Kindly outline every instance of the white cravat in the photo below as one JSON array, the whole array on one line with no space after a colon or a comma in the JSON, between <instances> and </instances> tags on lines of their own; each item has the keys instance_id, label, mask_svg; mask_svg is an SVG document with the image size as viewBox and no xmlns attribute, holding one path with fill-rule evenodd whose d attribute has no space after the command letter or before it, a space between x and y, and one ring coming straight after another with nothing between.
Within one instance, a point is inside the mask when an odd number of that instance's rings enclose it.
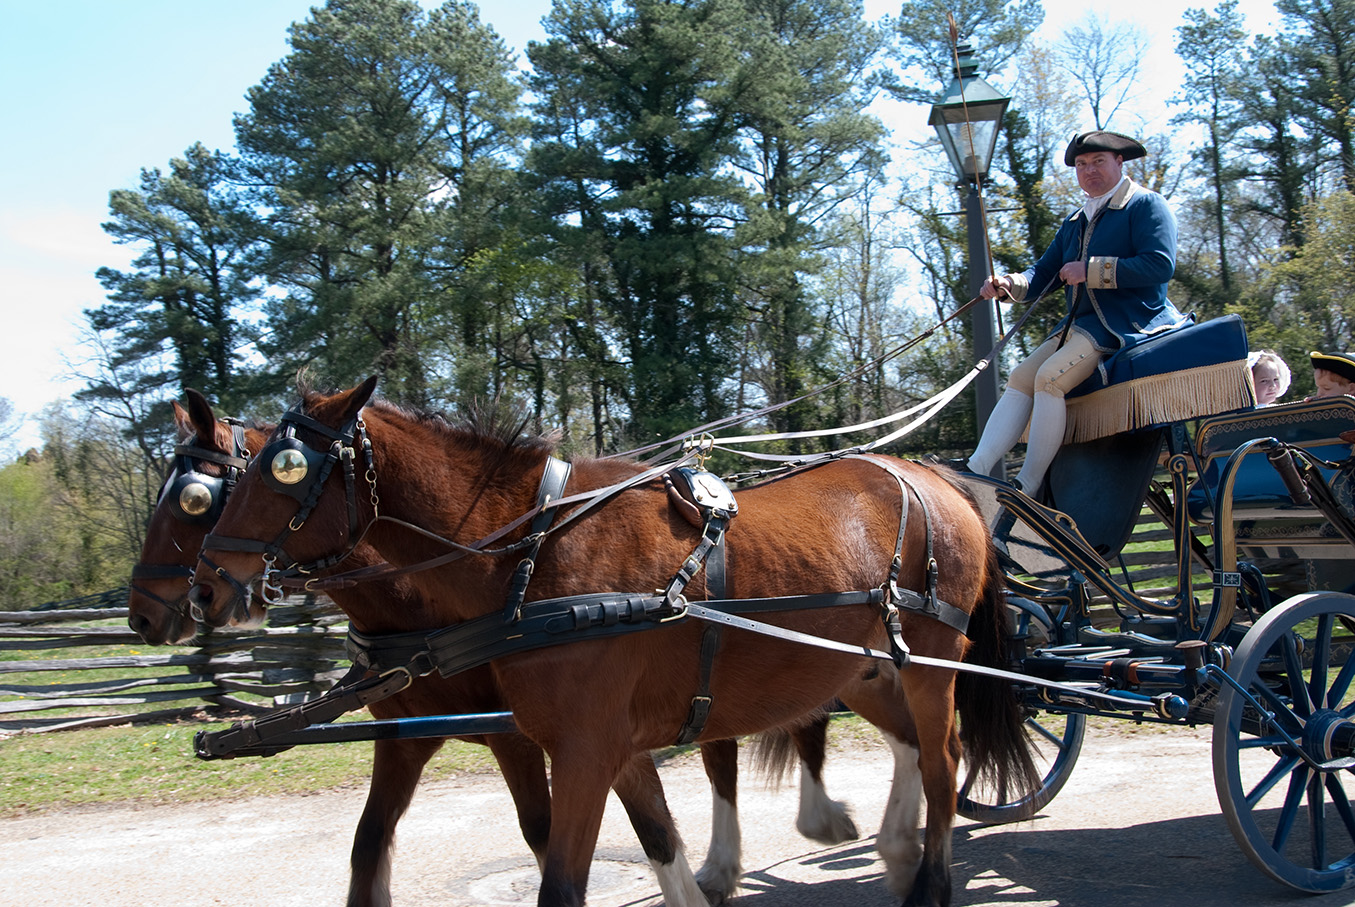
<instances>
[{"instance_id":1,"label":"white cravat","mask_svg":"<svg viewBox=\"0 0 1355 907\"><path fill-rule=\"evenodd\" d=\"M1087 197L1083 206L1083 212L1089 223L1101 209L1105 206L1121 185L1128 177L1123 175L1121 179L1110 191L1098 197Z\"/></svg>"}]
</instances>

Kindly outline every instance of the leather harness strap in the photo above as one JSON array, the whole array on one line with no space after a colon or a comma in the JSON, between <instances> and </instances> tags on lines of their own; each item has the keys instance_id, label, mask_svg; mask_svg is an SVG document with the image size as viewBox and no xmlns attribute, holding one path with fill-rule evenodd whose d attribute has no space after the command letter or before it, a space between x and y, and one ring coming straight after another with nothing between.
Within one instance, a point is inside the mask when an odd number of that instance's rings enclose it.
<instances>
[{"instance_id":1,"label":"leather harness strap","mask_svg":"<svg viewBox=\"0 0 1355 907\"><path fill-rule=\"evenodd\" d=\"M260 718L236 723L226 730L217 732L199 732L194 739L195 756L202 759L233 758L237 756L272 755L291 747L266 743L269 739L317 724L330 722L342 715L401 692L412 683L414 675L407 667L396 667L375 676L365 677L367 669L355 663L344 677L321 697L298 706Z\"/></svg>"},{"instance_id":2,"label":"leather harness strap","mask_svg":"<svg viewBox=\"0 0 1355 907\"><path fill-rule=\"evenodd\" d=\"M564 493L570 470L567 462L547 458L531 528L529 551L513 576L504 610L440 630L372 636L350 628L347 644L354 667L339 685L319 699L296 708L212 734L200 734L195 746L201 759L272 753L283 747L266 745L266 739L325 721L401 691L415 678L435 670L448 677L507 655L578 640L625 634L690 617L704 621L696 693L677 740L687 744L699 738L712 709L711 679L724 625L834 651L891 661L897 666L937 661L911 656L902 637L897 607L925 613L964 633L968 615L936 597L937 574L930 513L924 500L890 460L869 455L851 455L885 469L897 480L901 491L901 513L895 549L887 580L880 588L859 591L751 599L727 599L724 534L737 507L730 499L728 508L702 506L706 524L699 543L660 595L597 593L523 603L537 551L558 510L550 504ZM890 652L827 639L759 621L742 615L861 604L881 606L891 642ZM927 559L924 594L897 587L911 495L919 501L924 515ZM705 567L709 600L691 603L682 595L689 581Z\"/></svg>"},{"instance_id":3,"label":"leather harness strap","mask_svg":"<svg viewBox=\"0 0 1355 907\"><path fill-rule=\"evenodd\" d=\"M939 598L937 591L939 572L934 552L934 535L930 509L924 497L918 494L892 461L875 455L865 454L851 454L848 458L866 461L883 469L895 478L903 494L903 509L897 543L887 585L893 602L899 608L920 613L937 620L962 633L967 633L969 613ZM918 501L924 517L926 558L924 579L925 589L921 594L911 589L897 587L897 578L902 566L902 553L910 493Z\"/></svg>"},{"instance_id":4,"label":"leather harness strap","mask_svg":"<svg viewBox=\"0 0 1355 907\"><path fill-rule=\"evenodd\" d=\"M530 525L526 552L520 561L511 580L503 614L504 621L511 623L517 619L534 569L536 556L551 524L558 512L556 508L549 505L563 497L572 468L572 464L549 455L544 466L542 478L539 484L535 515Z\"/></svg>"}]
</instances>

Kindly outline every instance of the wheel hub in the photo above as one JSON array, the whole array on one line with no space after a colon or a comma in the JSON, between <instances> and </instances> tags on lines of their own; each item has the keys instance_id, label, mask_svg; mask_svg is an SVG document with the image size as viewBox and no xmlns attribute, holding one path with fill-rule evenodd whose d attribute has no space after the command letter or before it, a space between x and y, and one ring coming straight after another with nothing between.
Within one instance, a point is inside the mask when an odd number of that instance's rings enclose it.
<instances>
[{"instance_id":1,"label":"wheel hub","mask_svg":"<svg viewBox=\"0 0 1355 907\"><path fill-rule=\"evenodd\" d=\"M1303 748L1310 757L1323 764L1324 769L1332 770L1355 767L1355 723L1344 717L1340 713L1330 709L1321 709L1314 713L1305 724L1302 737Z\"/></svg>"}]
</instances>

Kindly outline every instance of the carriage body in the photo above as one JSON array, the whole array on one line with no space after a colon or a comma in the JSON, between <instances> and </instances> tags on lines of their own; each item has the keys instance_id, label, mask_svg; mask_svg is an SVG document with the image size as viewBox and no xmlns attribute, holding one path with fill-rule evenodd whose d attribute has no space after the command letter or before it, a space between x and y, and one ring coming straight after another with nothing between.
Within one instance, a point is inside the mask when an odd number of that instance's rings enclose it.
<instances>
[{"instance_id":1,"label":"carriage body","mask_svg":"<svg viewBox=\"0 0 1355 907\"><path fill-rule=\"evenodd\" d=\"M1246 855L1265 873L1291 887L1318 893L1350 887L1355 855L1355 813L1351 803L1355 702L1350 688L1355 669L1355 512L1352 447L1341 435L1355 428L1355 399L1344 397L1233 412L1155 426L1090 443L1067 445L1056 460L1043 503L984 478L971 481L1007 558L1009 601L1020 631L1011 661L1013 671L1032 679L1022 690L1033 729L1047 744L1043 790L1019 804L961 798L961 811L981 820L1006 821L1027 817L1049 802L1073 770L1089 714L1184 726L1212 726L1216 787L1223 813ZM1135 520L1146 505L1171 529L1177 563L1174 590L1162 599L1136 593L1119 556Z\"/></svg>"}]
</instances>

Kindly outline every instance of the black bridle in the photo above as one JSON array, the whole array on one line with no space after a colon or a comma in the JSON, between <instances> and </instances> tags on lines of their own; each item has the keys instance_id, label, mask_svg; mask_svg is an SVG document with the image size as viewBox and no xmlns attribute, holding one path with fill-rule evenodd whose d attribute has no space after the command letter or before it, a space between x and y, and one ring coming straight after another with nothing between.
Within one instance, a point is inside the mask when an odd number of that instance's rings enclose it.
<instances>
[{"instance_id":1,"label":"black bridle","mask_svg":"<svg viewBox=\"0 0 1355 907\"><path fill-rule=\"evenodd\" d=\"M177 521L191 526L215 523L231 493L248 464L251 454L246 445L243 424L236 420L224 420L231 429L233 452L228 454L201 446L196 434L175 447L172 467L161 488L156 507L166 507ZM194 572L193 566L182 564L146 564L139 561L132 569L131 589L181 617L192 619L183 599L168 601L136 581L183 578L189 585ZM206 474L199 467L202 462L213 463L223 468L220 476Z\"/></svg>"},{"instance_id":2,"label":"black bridle","mask_svg":"<svg viewBox=\"0 0 1355 907\"><path fill-rule=\"evenodd\" d=\"M261 596L266 605L280 604L284 595L282 580L289 577L304 576L333 567L350 556L365 534L367 526L359 525L355 464L358 449L362 450L374 521L380 516L372 447L360 414L336 430L294 409L286 413L268 444L261 450L258 459L262 479L270 489L298 500L298 510L272 541L231 537L212 532L204 540L200 560L235 589L240 601L247 604L252 591L206 555L209 550L258 553L262 555ZM348 542L342 551L304 563L289 555L283 547L292 534L300 530L314 511L326 481L336 464L343 464L349 526ZM298 427L328 440L328 446L315 446L297 437Z\"/></svg>"}]
</instances>

